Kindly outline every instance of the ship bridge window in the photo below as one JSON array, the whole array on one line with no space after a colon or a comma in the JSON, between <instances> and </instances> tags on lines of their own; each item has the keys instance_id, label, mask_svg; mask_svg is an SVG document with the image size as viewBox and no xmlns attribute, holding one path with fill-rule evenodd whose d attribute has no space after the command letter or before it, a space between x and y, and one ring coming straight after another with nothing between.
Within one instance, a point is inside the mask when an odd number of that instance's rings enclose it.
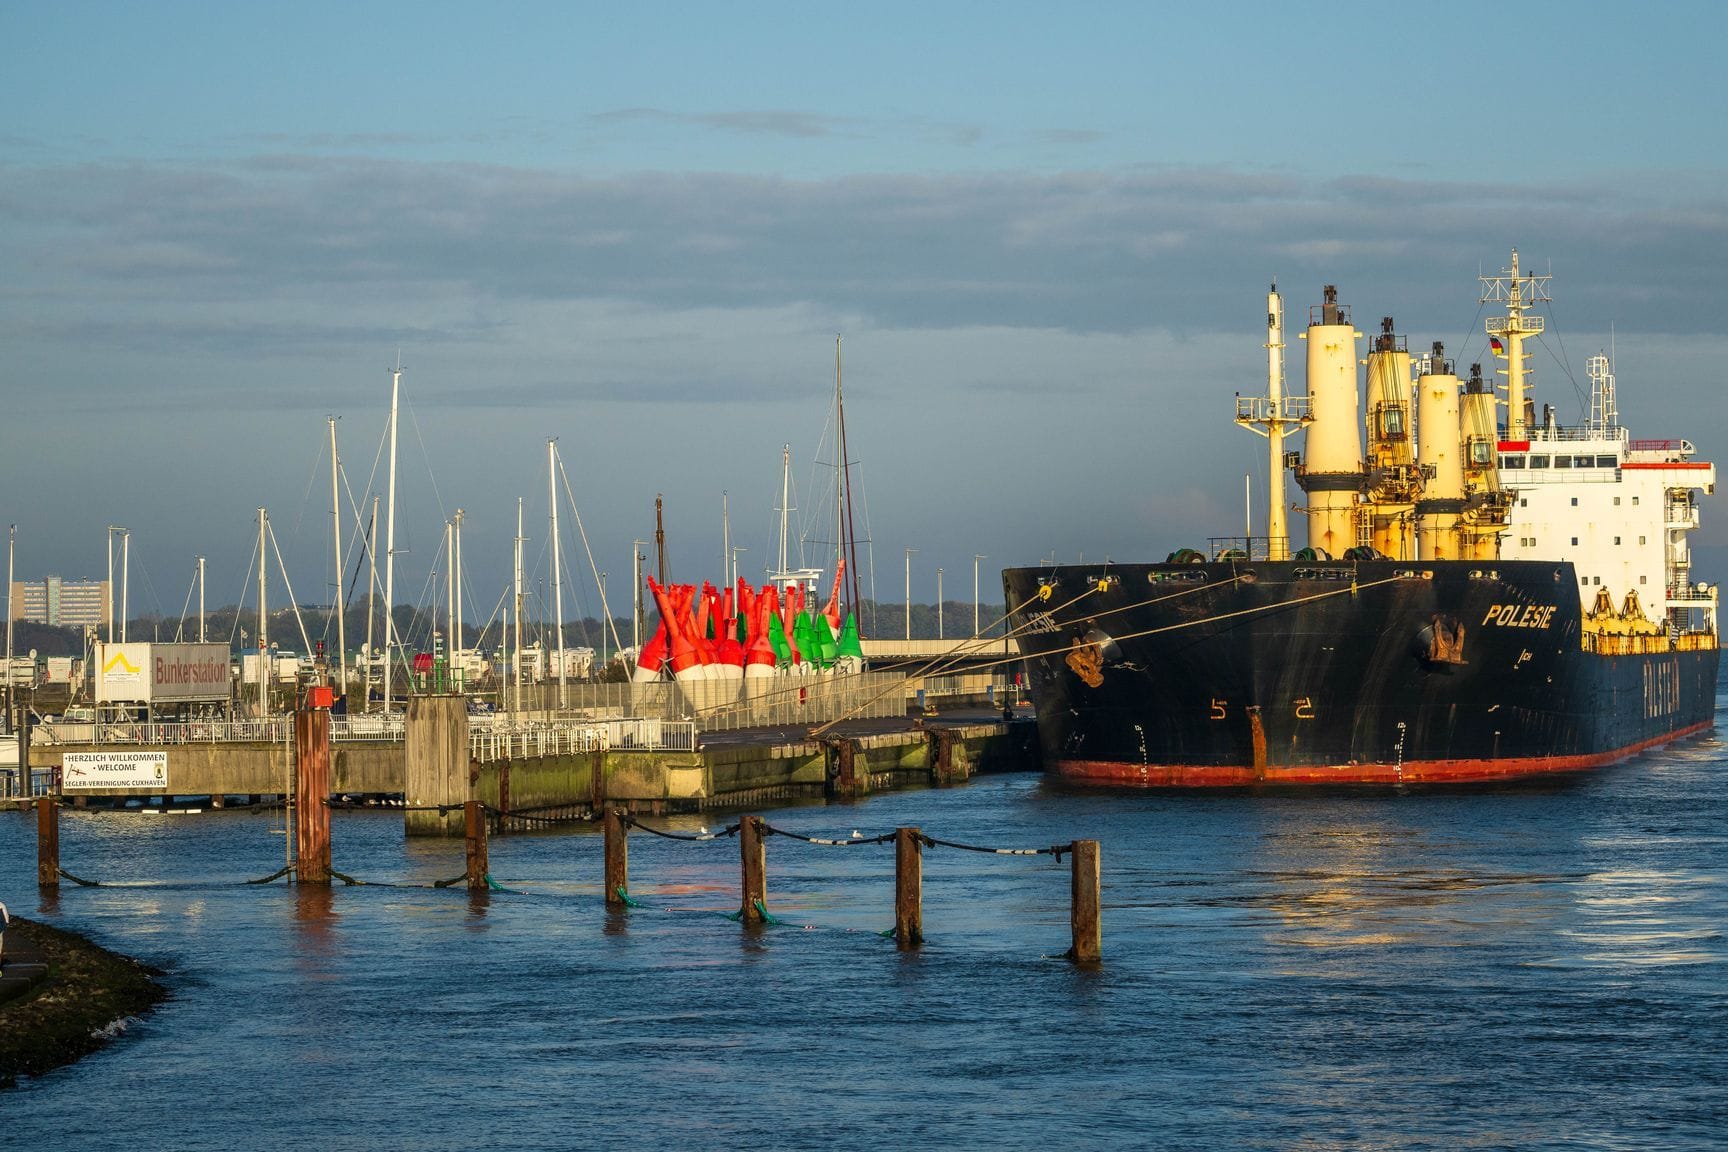
<instances>
[{"instance_id":1,"label":"ship bridge window","mask_svg":"<svg viewBox=\"0 0 1728 1152\"><path fill-rule=\"evenodd\" d=\"M1469 456L1471 464L1477 466L1486 466L1494 463L1494 448L1488 441L1477 439L1473 439L1469 444Z\"/></svg>"},{"instance_id":2,"label":"ship bridge window","mask_svg":"<svg viewBox=\"0 0 1728 1152\"><path fill-rule=\"evenodd\" d=\"M1503 456L1501 459L1501 467L1511 469L1521 469L1525 467L1525 458L1522 454L1512 456Z\"/></svg>"},{"instance_id":3,"label":"ship bridge window","mask_svg":"<svg viewBox=\"0 0 1728 1152\"><path fill-rule=\"evenodd\" d=\"M1597 463L1595 456L1574 456L1573 461L1573 467L1585 468L1594 467Z\"/></svg>"},{"instance_id":4,"label":"ship bridge window","mask_svg":"<svg viewBox=\"0 0 1728 1152\"><path fill-rule=\"evenodd\" d=\"M1544 469L1549 467L1549 457L1545 455L1531 455L1529 459L1529 468L1534 469Z\"/></svg>"},{"instance_id":5,"label":"ship bridge window","mask_svg":"<svg viewBox=\"0 0 1728 1152\"><path fill-rule=\"evenodd\" d=\"M1553 467L1558 468L1569 468L1573 466L1574 457L1562 455L1556 455L1553 459Z\"/></svg>"},{"instance_id":6,"label":"ship bridge window","mask_svg":"<svg viewBox=\"0 0 1728 1152\"><path fill-rule=\"evenodd\" d=\"M1596 466L1607 468L1614 468L1618 466L1618 461L1617 457L1610 455L1606 455L1596 457Z\"/></svg>"}]
</instances>

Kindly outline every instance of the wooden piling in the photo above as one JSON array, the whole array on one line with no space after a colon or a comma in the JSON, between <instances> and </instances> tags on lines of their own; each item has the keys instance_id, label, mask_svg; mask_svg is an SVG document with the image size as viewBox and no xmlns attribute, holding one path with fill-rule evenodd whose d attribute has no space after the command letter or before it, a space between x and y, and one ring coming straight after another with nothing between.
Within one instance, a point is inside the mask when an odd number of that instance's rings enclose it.
<instances>
[{"instance_id":1,"label":"wooden piling","mask_svg":"<svg viewBox=\"0 0 1728 1152\"><path fill-rule=\"evenodd\" d=\"M922 942L921 889L921 859L922 841L919 827L901 827L896 830L896 877L895 936L898 949L907 950L918 947Z\"/></svg>"},{"instance_id":2,"label":"wooden piling","mask_svg":"<svg viewBox=\"0 0 1728 1152\"><path fill-rule=\"evenodd\" d=\"M764 822L760 816L748 815L740 820L740 836L742 871L742 895L741 920L746 923L761 923L765 917L762 909L766 909L766 871Z\"/></svg>"},{"instance_id":3,"label":"wooden piling","mask_svg":"<svg viewBox=\"0 0 1728 1152\"><path fill-rule=\"evenodd\" d=\"M296 782L295 825L296 847L296 880L302 884L330 884L332 875L329 797L331 785L330 712L322 708L301 708L294 715Z\"/></svg>"},{"instance_id":4,"label":"wooden piling","mask_svg":"<svg viewBox=\"0 0 1728 1152\"><path fill-rule=\"evenodd\" d=\"M623 810L613 807L607 807L604 814L604 884L606 905L624 906L626 902L624 896L628 887L627 864L627 829L623 817Z\"/></svg>"},{"instance_id":5,"label":"wooden piling","mask_svg":"<svg viewBox=\"0 0 1728 1152\"><path fill-rule=\"evenodd\" d=\"M486 890L489 870L487 832L484 807L480 800L471 799L464 802L464 821L466 856L466 878L468 890Z\"/></svg>"},{"instance_id":6,"label":"wooden piling","mask_svg":"<svg viewBox=\"0 0 1728 1152\"><path fill-rule=\"evenodd\" d=\"M60 875L59 838L59 798L52 794L35 797L38 820L38 885L44 888L58 888Z\"/></svg>"},{"instance_id":7,"label":"wooden piling","mask_svg":"<svg viewBox=\"0 0 1728 1152\"><path fill-rule=\"evenodd\" d=\"M1076 840L1071 844L1072 886L1071 925L1072 931L1072 948L1068 957L1076 963L1093 964L1101 962L1101 871L1099 842L1095 840Z\"/></svg>"}]
</instances>

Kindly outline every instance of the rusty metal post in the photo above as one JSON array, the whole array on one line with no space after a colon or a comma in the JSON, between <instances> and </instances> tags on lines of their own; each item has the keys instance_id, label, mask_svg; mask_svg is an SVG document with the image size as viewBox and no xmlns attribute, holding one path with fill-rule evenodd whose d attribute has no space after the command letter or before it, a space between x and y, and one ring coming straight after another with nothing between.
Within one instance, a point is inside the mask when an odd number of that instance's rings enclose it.
<instances>
[{"instance_id":1,"label":"rusty metal post","mask_svg":"<svg viewBox=\"0 0 1728 1152\"><path fill-rule=\"evenodd\" d=\"M35 798L38 821L38 887L58 889L60 879L59 814L60 771L56 769L47 795ZM30 754L30 723L27 709L20 708L20 722L16 728L18 736L18 764L20 776L27 797L32 789Z\"/></svg>"},{"instance_id":2,"label":"rusty metal post","mask_svg":"<svg viewBox=\"0 0 1728 1152\"><path fill-rule=\"evenodd\" d=\"M310 707L297 710L294 715L296 784L295 825L296 847L296 880L303 884L330 884L332 875L331 854L331 824L328 803L331 786L330 712L325 708Z\"/></svg>"},{"instance_id":3,"label":"rusty metal post","mask_svg":"<svg viewBox=\"0 0 1728 1152\"><path fill-rule=\"evenodd\" d=\"M1071 912L1072 948L1068 957L1076 963L1095 964L1101 961L1101 871L1099 842L1095 840L1077 840L1072 843L1072 901Z\"/></svg>"},{"instance_id":4,"label":"rusty metal post","mask_svg":"<svg viewBox=\"0 0 1728 1152\"><path fill-rule=\"evenodd\" d=\"M906 951L922 944L921 885L922 870L921 863L922 840L919 827L901 827L896 830L896 877L895 936L898 948Z\"/></svg>"},{"instance_id":5,"label":"rusty metal post","mask_svg":"<svg viewBox=\"0 0 1728 1152\"><path fill-rule=\"evenodd\" d=\"M604 874L605 902L609 905L625 905L625 895L628 886L627 867L627 830L621 809L607 807L604 816Z\"/></svg>"},{"instance_id":6,"label":"rusty metal post","mask_svg":"<svg viewBox=\"0 0 1728 1152\"><path fill-rule=\"evenodd\" d=\"M957 755L954 731L944 728L934 728L926 730L930 742L931 782L937 786L945 786L964 781L969 777L969 770L963 758L963 751Z\"/></svg>"},{"instance_id":7,"label":"rusty metal post","mask_svg":"<svg viewBox=\"0 0 1728 1152\"><path fill-rule=\"evenodd\" d=\"M466 877L468 890L485 890L487 886L487 875L489 871L487 831L482 801L471 799L464 802L464 820L466 855Z\"/></svg>"},{"instance_id":8,"label":"rusty metal post","mask_svg":"<svg viewBox=\"0 0 1728 1152\"><path fill-rule=\"evenodd\" d=\"M589 806L591 812L598 812L604 806L606 798L605 776L606 750L602 747L594 750L590 755L590 793Z\"/></svg>"},{"instance_id":9,"label":"rusty metal post","mask_svg":"<svg viewBox=\"0 0 1728 1152\"><path fill-rule=\"evenodd\" d=\"M740 837L742 868L742 893L741 920L746 923L761 923L764 917L761 909L766 907L766 873L765 842L762 817L749 815L740 820Z\"/></svg>"}]
</instances>

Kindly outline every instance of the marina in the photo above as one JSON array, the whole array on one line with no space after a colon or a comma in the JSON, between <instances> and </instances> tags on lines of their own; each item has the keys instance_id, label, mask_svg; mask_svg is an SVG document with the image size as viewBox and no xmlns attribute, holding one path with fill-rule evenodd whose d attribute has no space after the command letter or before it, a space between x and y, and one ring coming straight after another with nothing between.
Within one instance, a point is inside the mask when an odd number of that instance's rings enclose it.
<instances>
[{"instance_id":1,"label":"marina","mask_svg":"<svg viewBox=\"0 0 1728 1152\"><path fill-rule=\"evenodd\" d=\"M367 886L246 887L281 864L267 815L233 812L157 821L126 812L67 814L61 849L103 885L12 903L13 914L72 920L106 946L167 968L172 998L99 1054L8 1093L9 1139L40 1144L174 1143L185 1148L275 1148L302 1130L302 1101L318 1096L343 1119L319 1139L338 1149L413 1139L426 1148L466 1148L507 1131L513 1144L634 1145L667 1138L822 1145L853 1126L915 1130L947 1145L1280 1148L1300 1143L1536 1147L1712 1144L1721 1128L1728 1018L1721 982L1728 897L1720 866L1722 745L1714 736L1577 779L1446 793L1163 796L1074 793L1026 773L978 777L962 787L883 793L858 804L766 808L768 822L804 835L845 839L914 824L939 837L1028 848L1096 834L1105 846L1105 964L1087 972L1067 965L1068 865L926 849L923 948L903 953L878 934L892 926L893 848L811 848L777 836L768 843L769 908L781 924L747 929L723 917L737 909L738 845L631 836L630 893L643 907L606 911L597 827L494 838L490 870L507 893L430 888L462 868L451 841L405 840L397 813L333 812L339 866ZM0 812L0 886L33 891L34 820ZM377 1098L381 1063L401 1098L439 1102L429 1126ZM658 826L693 836L711 821L687 815ZM165 1092L208 1102L194 1110L155 1108Z\"/></svg>"},{"instance_id":2,"label":"marina","mask_svg":"<svg viewBox=\"0 0 1728 1152\"><path fill-rule=\"evenodd\" d=\"M129 5L17 0L0 6L1 518L8 612L0 645L0 1148L217 1152L633 1148L1685 1152L1728 1148L1728 697L1719 627L1728 519L1718 514L1728 237L1720 67L1702 5L1188 6L723 6Z\"/></svg>"}]
</instances>

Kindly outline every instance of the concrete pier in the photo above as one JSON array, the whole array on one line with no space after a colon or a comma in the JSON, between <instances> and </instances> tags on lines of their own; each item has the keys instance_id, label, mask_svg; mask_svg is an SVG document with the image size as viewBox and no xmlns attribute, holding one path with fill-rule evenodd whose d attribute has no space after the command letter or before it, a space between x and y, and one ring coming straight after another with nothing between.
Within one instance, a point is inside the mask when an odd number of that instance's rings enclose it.
<instances>
[{"instance_id":1,"label":"concrete pier","mask_svg":"<svg viewBox=\"0 0 1728 1152\"><path fill-rule=\"evenodd\" d=\"M329 747L329 794L402 795L408 808L404 830L410 835L463 836L462 804L475 798L499 814L498 829L511 832L533 826L526 820L511 821L510 813L564 816L598 812L609 806L650 814L750 808L803 799L853 800L889 788L957 785L978 772L1035 770L1039 765L1036 732L1032 721L873 721L811 736L807 726L707 735L698 751L611 749L472 762L465 700L455 695L410 696L404 742L340 743ZM175 796L269 796L290 792L294 775L293 746L262 744L154 745L167 753L169 790ZM90 750L88 745L35 746L31 757L40 764L58 764L64 752ZM126 795L149 797L156 790L134 789ZM441 806L449 812L416 810Z\"/></svg>"},{"instance_id":2,"label":"concrete pier","mask_svg":"<svg viewBox=\"0 0 1728 1152\"><path fill-rule=\"evenodd\" d=\"M406 806L405 831L408 835L463 836L464 830L463 804L474 796L475 775L470 758L469 723L464 696L450 695L415 695L408 698L403 755L403 793ZM452 809L444 814L423 810L429 806L445 806Z\"/></svg>"}]
</instances>

